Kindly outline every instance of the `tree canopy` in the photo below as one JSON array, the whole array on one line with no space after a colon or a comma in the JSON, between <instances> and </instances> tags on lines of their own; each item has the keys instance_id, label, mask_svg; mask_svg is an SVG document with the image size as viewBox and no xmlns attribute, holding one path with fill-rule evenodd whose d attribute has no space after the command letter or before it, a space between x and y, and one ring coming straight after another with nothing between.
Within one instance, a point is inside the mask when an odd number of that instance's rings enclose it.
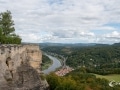
<instances>
[{"instance_id":1,"label":"tree canopy","mask_svg":"<svg viewBox=\"0 0 120 90\"><path fill-rule=\"evenodd\" d=\"M15 34L14 21L12 20L12 16L10 11L6 10L8 11L0 13L0 43L3 44L20 44L21 42L21 38L19 37L20 36Z\"/></svg>"},{"instance_id":2,"label":"tree canopy","mask_svg":"<svg viewBox=\"0 0 120 90\"><path fill-rule=\"evenodd\" d=\"M103 75L112 74L120 74L120 47L119 43L117 44L105 46L97 46L81 47L69 47L69 48L66 46L49 46L42 49L45 52L49 52L57 54L60 56L61 55L63 56L64 54L64 57L68 57L67 61L66 59L66 64L71 67L76 68L74 69L81 67L86 67L87 72L92 73L94 73Z\"/></svg>"},{"instance_id":3,"label":"tree canopy","mask_svg":"<svg viewBox=\"0 0 120 90\"><path fill-rule=\"evenodd\" d=\"M50 74L46 76L47 82L48 82L50 86L50 90L120 90L120 86L118 85L117 87L117 85L113 87L110 87L109 85L109 81L103 78L98 78L94 75L90 73L87 73L81 72L81 68L78 69L80 70L77 69L69 73L68 75L61 77L58 76L53 73L50 73Z\"/></svg>"}]
</instances>

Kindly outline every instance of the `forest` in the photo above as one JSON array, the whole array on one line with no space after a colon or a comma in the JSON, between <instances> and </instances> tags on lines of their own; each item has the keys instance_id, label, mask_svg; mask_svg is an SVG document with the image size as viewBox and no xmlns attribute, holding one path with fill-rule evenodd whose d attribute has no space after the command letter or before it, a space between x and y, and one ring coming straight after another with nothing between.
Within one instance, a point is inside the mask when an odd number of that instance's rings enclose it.
<instances>
[{"instance_id":1,"label":"forest","mask_svg":"<svg viewBox=\"0 0 120 90\"><path fill-rule=\"evenodd\" d=\"M64 46L66 47L62 46L52 46L44 48L43 47L43 51L55 53L59 55L63 55L64 57L68 57L67 61L66 62L67 65L72 67L74 68L85 67L87 72L91 73L102 74L100 75L115 74L120 74L120 45L118 44L112 44L114 45L109 45L105 46L99 45L84 47L70 47Z\"/></svg>"},{"instance_id":2,"label":"forest","mask_svg":"<svg viewBox=\"0 0 120 90\"><path fill-rule=\"evenodd\" d=\"M110 87L109 84L110 82L107 80L103 78L96 78L96 76L92 74L86 72L84 68L80 68L78 69L77 69L68 74L68 75L61 77L58 76L53 73L50 74L46 76L46 78L50 86L50 90L120 90L120 86L118 85L113 86L115 87Z\"/></svg>"},{"instance_id":3,"label":"forest","mask_svg":"<svg viewBox=\"0 0 120 90\"><path fill-rule=\"evenodd\" d=\"M99 75L106 77L110 75L114 75L116 74L117 77L115 78L120 78L117 75L120 75L120 43L116 43L111 45L106 45L98 44L91 46L65 46L46 46L42 48L43 51L52 54L50 55L54 55L60 58L61 56L64 57L68 57L67 61L66 62L67 65L74 68L75 70L66 75L62 77L60 77L52 73L46 76L46 78L50 86L50 90L120 90L120 85L115 85L114 87L110 87L109 84L111 79L103 78L97 76L101 76Z\"/></svg>"}]
</instances>

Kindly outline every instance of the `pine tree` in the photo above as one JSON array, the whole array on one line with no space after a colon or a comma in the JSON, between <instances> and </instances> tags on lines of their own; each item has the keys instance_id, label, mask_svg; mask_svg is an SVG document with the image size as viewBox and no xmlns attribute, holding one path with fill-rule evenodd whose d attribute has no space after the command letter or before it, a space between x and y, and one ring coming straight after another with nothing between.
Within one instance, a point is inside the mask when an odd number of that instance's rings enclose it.
<instances>
[{"instance_id":1,"label":"pine tree","mask_svg":"<svg viewBox=\"0 0 120 90\"><path fill-rule=\"evenodd\" d=\"M14 22L12 19L11 12L7 10L7 11L0 14L1 18L0 19L0 24L3 30L3 35L5 36L9 35L15 31L15 30L14 26L13 28Z\"/></svg>"},{"instance_id":2,"label":"pine tree","mask_svg":"<svg viewBox=\"0 0 120 90\"><path fill-rule=\"evenodd\" d=\"M15 32L14 23L13 19L12 21L12 16L10 11L6 10L8 11L0 13L0 43L5 44L20 44L21 42L21 38L13 32Z\"/></svg>"}]
</instances>

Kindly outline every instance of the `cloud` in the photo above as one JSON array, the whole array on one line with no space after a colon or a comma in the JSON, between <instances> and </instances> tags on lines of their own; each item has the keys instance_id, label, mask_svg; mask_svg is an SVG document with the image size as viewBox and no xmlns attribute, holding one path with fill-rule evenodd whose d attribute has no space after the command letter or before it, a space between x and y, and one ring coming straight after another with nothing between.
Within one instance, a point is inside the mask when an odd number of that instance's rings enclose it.
<instances>
[{"instance_id":1,"label":"cloud","mask_svg":"<svg viewBox=\"0 0 120 90\"><path fill-rule=\"evenodd\" d=\"M106 38L113 39L119 39L120 41L120 32L116 31L113 31L113 32L105 35Z\"/></svg>"},{"instance_id":2,"label":"cloud","mask_svg":"<svg viewBox=\"0 0 120 90\"><path fill-rule=\"evenodd\" d=\"M107 33L100 36L96 36L96 39L94 39L94 42L105 43L113 44L112 43L114 42L115 43L120 41L120 32L116 31L112 31L111 33Z\"/></svg>"},{"instance_id":3,"label":"cloud","mask_svg":"<svg viewBox=\"0 0 120 90\"><path fill-rule=\"evenodd\" d=\"M0 0L0 11L2 12L6 10L10 10L12 13L13 18L15 22L16 33L20 35L22 37L23 41L30 42L50 42L48 41L55 42L66 42L70 43L77 42L106 42L110 43L109 39L105 39L113 35L114 31L118 32L120 28L120 27L116 29L115 27L111 25L107 25L107 24L112 23L120 23L120 0L19 0L21 1L13 0ZM98 36L98 32L106 31L106 35L100 34ZM114 38L114 39L111 43L114 43L117 38Z\"/></svg>"}]
</instances>

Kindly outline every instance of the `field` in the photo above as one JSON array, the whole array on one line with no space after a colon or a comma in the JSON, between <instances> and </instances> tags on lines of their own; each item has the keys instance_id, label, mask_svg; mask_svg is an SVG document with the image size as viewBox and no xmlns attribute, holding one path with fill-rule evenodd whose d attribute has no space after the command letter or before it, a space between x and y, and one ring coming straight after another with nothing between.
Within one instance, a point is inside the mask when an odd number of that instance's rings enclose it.
<instances>
[{"instance_id":1,"label":"field","mask_svg":"<svg viewBox=\"0 0 120 90\"><path fill-rule=\"evenodd\" d=\"M120 74L116 74L108 75L103 75L93 74L96 75L97 78L104 78L110 81L115 80L115 81L119 81L120 83Z\"/></svg>"}]
</instances>

